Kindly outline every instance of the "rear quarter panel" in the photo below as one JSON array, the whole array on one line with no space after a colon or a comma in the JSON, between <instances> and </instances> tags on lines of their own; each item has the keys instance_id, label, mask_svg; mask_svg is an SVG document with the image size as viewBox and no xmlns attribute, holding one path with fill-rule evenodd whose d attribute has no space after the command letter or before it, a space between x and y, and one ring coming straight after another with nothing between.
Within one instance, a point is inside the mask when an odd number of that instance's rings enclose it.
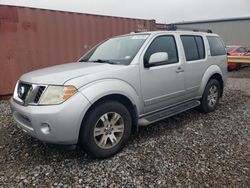
<instances>
[{"instance_id":1,"label":"rear quarter panel","mask_svg":"<svg viewBox=\"0 0 250 188\"><path fill-rule=\"evenodd\" d=\"M199 95L202 96L202 95L207 84L207 83L211 77L212 76L217 73L221 75L225 86L227 78L227 55L225 54L226 55L211 56L210 48L209 44L207 40L205 40L206 45L208 49L207 51L208 55L207 62L208 66L204 74L202 79L201 84L199 91ZM210 34L207 36L215 36L220 38L222 42L223 42L221 38L218 35L214 34Z\"/></svg>"}]
</instances>

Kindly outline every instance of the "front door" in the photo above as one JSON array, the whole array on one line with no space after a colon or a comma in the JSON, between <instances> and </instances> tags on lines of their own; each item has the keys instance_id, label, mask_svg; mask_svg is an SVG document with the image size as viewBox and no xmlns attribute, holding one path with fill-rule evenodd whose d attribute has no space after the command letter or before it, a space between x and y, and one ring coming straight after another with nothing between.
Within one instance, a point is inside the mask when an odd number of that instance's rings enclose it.
<instances>
[{"instance_id":1,"label":"front door","mask_svg":"<svg viewBox=\"0 0 250 188\"><path fill-rule=\"evenodd\" d=\"M159 62L148 68L142 67L140 75L141 77L141 86L142 94L144 105L144 113L147 113L164 108L171 105L174 105L185 100L184 72L184 68L180 60L179 60L175 37L172 35L165 35L163 36L159 36L154 39L146 51L144 55L143 62L148 62L151 55L158 52L167 52L168 56L168 60L165 62Z\"/></svg>"}]
</instances>

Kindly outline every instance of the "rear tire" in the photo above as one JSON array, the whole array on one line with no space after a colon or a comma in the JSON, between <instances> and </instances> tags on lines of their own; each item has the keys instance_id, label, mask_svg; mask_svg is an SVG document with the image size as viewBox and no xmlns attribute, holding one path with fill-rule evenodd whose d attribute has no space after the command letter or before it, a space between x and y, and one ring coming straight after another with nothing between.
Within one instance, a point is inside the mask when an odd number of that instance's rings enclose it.
<instances>
[{"instance_id":1,"label":"rear tire","mask_svg":"<svg viewBox=\"0 0 250 188\"><path fill-rule=\"evenodd\" d=\"M200 104L199 108L202 112L207 113L215 111L217 107L218 106L221 89L219 82L215 79L211 79L207 84L205 89L201 101L200 99L201 104Z\"/></svg>"},{"instance_id":2,"label":"rear tire","mask_svg":"<svg viewBox=\"0 0 250 188\"><path fill-rule=\"evenodd\" d=\"M93 107L88 113L85 120L82 125L80 132L79 142L85 151L92 156L99 158L106 158L111 156L119 152L123 148L127 141L130 136L131 132L132 123L131 116L127 108L122 104L118 102L114 101L106 101Z\"/></svg>"}]
</instances>

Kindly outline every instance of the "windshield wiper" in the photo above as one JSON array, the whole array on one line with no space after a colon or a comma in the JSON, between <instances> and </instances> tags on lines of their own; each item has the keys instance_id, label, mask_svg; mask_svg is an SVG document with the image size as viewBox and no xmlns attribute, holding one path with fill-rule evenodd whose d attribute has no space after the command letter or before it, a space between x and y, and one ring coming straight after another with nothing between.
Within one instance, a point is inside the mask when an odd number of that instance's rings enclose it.
<instances>
[{"instance_id":1,"label":"windshield wiper","mask_svg":"<svg viewBox=\"0 0 250 188\"><path fill-rule=\"evenodd\" d=\"M98 59L94 60L88 60L91 62L103 63L114 64L118 64L120 63L108 60L101 59Z\"/></svg>"},{"instance_id":2,"label":"windshield wiper","mask_svg":"<svg viewBox=\"0 0 250 188\"><path fill-rule=\"evenodd\" d=\"M87 62L87 60L86 59L82 59L78 62Z\"/></svg>"}]
</instances>

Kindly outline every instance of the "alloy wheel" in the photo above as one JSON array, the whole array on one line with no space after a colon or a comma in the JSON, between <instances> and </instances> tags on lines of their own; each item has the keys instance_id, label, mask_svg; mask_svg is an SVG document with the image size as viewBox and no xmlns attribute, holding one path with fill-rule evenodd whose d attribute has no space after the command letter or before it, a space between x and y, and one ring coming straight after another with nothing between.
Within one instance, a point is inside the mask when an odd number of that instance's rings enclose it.
<instances>
[{"instance_id":1,"label":"alloy wheel","mask_svg":"<svg viewBox=\"0 0 250 188\"><path fill-rule=\"evenodd\" d=\"M210 107L214 107L216 104L219 96L218 93L218 89L216 85L212 85L209 90L207 100L208 104Z\"/></svg>"},{"instance_id":2,"label":"alloy wheel","mask_svg":"<svg viewBox=\"0 0 250 188\"><path fill-rule=\"evenodd\" d=\"M95 126L94 131L94 138L96 143L100 148L104 149L108 149L112 148L118 144L122 137L124 133L124 121L121 115L115 112L109 112L104 114L98 119L98 120Z\"/></svg>"}]
</instances>

